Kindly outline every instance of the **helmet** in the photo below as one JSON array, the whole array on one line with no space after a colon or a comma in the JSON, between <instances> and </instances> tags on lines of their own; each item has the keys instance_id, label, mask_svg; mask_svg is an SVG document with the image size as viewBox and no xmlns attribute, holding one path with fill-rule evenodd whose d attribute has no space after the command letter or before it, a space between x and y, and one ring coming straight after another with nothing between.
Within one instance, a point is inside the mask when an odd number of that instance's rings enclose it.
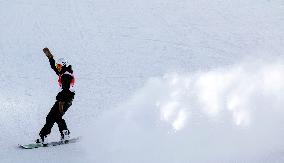
<instances>
[{"instance_id":1,"label":"helmet","mask_svg":"<svg viewBox=\"0 0 284 163\"><path fill-rule=\"evenodd\" d=\"M68 67L69 65L67 60L63 58L61 58L57 60L56 65L59 65Z\"/></svg>"}]
</instances>

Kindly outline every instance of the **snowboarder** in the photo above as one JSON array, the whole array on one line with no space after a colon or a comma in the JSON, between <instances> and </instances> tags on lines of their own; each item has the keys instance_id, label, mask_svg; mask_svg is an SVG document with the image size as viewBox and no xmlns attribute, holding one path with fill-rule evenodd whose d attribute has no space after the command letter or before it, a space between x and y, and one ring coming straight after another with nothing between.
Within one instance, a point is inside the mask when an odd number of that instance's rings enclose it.
<instances>
[{"instance_id":1,"label":"snowboarder","mask_svg":"<svg viewBox=\"0 0 284 163\"><path fill-rule=\"evenodd\" d=\"M58 76L58 82L61 89L61 91L57 94L55 103L48 114L46 118L46 122L39 134L40 137L36 140L36 144L37 143L47 144L46 139L47 135L51 133L51 130L55 122L56 124L57 122L61 136L61 141L68 141L70 133L70 132L67 127L65 120L64 121L63 116L68 109L72 104L72 102L74 98L75 93L73 89L75 80L73 74L72 66L68 64L67 60L60 58L56 63L52 55L48 48L44 48L43 51L49 60L51 68L53 69Z\"/></svg>"}]
</instances>

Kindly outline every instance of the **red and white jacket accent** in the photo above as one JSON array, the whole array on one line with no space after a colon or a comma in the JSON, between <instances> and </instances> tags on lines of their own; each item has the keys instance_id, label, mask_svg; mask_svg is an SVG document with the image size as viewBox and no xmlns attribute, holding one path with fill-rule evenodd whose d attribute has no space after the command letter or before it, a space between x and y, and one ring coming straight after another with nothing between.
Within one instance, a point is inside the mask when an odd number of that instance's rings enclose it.
<instances>
[{"instance_id":1,"label":"red and white jacket accent","mask_svg":"<svg viewBox=\"0 0 284 163\"><path fill-rule=\"evenodd\" d=\"M66 71L64 74L66 74L71 75L73 78L70 83L70 89L69 89L71 92L75 92L75 88L74 90L75 84L75 78L73 74L69 72ZM58 83L61 90L62 88L61 76L63 75L63 74L62 74L58 76Z\"/></svg>"}]
</instances>

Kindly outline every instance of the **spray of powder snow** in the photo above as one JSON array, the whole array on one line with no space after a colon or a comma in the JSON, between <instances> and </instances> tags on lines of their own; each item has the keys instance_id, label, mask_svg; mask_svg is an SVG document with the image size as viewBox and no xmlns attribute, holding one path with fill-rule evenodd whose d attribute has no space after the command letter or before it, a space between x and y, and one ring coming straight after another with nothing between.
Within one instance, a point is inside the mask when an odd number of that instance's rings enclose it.
<instances>
[{"instance_id":1,"label":"spray of powder snow","mask_svg":"<svg viewBox=\"0 0 284 163\"><path fill-rule=\"evenodd\" d=\"M284 155L284 145L283 141L284 133L284 64L278 63L267 63L259 62L254 64L249 63L236 65L228 68L222 68L204 72L197 72L193 74L167 74L162 77L151 78L127 103L118 108L107 113L96 121L94 125L88 130L93 147L89 151L95 161L102 162L149 162L177 163L190 162L219 162L252 161L273 162L274 155L282 151Z\"/></svg>"}]
</instances>

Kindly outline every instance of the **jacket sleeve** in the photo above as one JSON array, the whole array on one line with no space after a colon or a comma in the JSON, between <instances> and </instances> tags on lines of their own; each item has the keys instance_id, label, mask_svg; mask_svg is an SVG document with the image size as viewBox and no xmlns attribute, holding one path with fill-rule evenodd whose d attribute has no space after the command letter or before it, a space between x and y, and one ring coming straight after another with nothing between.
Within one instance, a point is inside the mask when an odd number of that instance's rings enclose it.
<instances>
[{"instance_id":1,"label":"jacket sleeve","mask_svg":"<svg viewBox=\"0 0 284 163\"><path fill-rule=\"evenodd\" d=\"M59 71L56 69L55 65L55 61L53 57L49 58L50 65L53 70L54 70L57 75L59 75Z\"/></svg>"}]
</instances>

